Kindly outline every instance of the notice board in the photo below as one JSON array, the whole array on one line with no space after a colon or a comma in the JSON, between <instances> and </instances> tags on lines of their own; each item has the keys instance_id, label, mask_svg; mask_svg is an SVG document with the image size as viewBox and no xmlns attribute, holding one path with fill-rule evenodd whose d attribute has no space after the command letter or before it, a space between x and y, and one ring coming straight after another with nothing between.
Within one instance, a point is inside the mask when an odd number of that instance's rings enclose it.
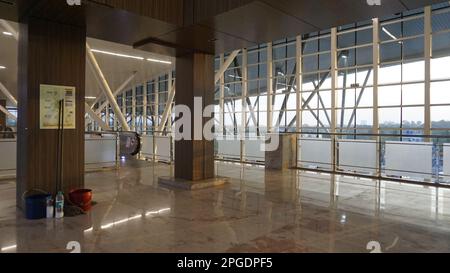
<instances>
[{"instance_id":1,"label":"notice board","mask_svg":"<svg viewBox=\"0 0 450 273\"><path fill-rule=\"evenodd\" d=\"M68 86L46 85L42 84L40 87L40 129L58 129L58 125L60 113L60 101L63 101L64 115L64 129L76 129L76 101L75 96L76 88Z\"/></svg>"}]
</instances>

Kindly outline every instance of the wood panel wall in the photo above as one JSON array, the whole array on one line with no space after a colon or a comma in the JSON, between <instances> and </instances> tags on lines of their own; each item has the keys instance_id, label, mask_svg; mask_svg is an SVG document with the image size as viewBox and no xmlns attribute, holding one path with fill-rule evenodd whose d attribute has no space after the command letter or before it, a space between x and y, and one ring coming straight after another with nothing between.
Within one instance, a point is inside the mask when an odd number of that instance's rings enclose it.
<instances>
[{"instance_id":1,"label":"wood panel wall","mask_svg":"<svg viewBox=\"0 0 450 273\"><path fill-rule=\"evenodd\" d=\"M30 18L27 24L21 24L19 46L18 101L19 99L18 116L17 179L17 205L22 208L22 193L32 189L39 189L48 192L55 193L57 156L57 130L40 130L39 113L40 84L76 86L76 130L65 130L63 166L64 177L63 188L66 194L71 189L84 187L84 112L85 82L85 55L86 29L58 23L42 19Z\"/></svg>"},{"instance_id":2,"label":"wood panel wall","mask_svg":"<svg viewBox=\"0 0 450 273\"><path fill-rule=\"evenodd\" d=\"M181 26L183 23L183 0L144 0L146 1L138 0L93 0L90 2L98 3L109 6L114 8L126 10L140 15L149 17L163 21Z\"/></svg>"},{"instance_id":3,"label":"wood panel wall","mask_svg":"<svg viewBox=\"0 0 450 273\"><path fill-rule=\"evenodd\" d=\"M220 0L216 1L206 0L194 0L195 23L198 23L215 16L220 14L242 6L243 6L255 0Z\"/></svg>"}]
</instances>

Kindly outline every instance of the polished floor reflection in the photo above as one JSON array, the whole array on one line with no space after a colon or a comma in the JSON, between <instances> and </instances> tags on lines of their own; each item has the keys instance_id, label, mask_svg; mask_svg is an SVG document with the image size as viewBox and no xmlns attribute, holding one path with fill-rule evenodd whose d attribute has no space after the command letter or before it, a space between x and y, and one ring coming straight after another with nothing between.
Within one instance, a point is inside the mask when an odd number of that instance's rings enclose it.
<instances>
[{"instance_id":1,"label":"polished floor reflection","mask_svg":"<svg viewBox=\"0 0 450 273\"><path fill-rule=\"evenodd\" d=\"M223 187L189 192L158 187L157 177L170 175L173 171L172 166L141 161L127 162L119 171L91 173L86 175L86 185L94 190L96 205L90 214L61 220L49 220L27 221L15 207L15 181L0 181L0 252L70 252L65 248L70 241L80 242L82 252L360 252L367 253L371 251L394 252L450 252L450 190L389 182L380 182L356 178L304 172L292 170L283 172L267 171L260 167L227 163L217 163L217 175L231 177L231 183Z\"/></svg>"}]
</instances>

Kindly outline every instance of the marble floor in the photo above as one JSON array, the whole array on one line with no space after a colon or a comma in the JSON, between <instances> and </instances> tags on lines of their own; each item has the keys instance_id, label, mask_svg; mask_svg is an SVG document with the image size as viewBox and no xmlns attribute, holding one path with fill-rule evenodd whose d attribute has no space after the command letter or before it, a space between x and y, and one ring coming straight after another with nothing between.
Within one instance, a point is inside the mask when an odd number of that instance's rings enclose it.
<instances>
[{"instance_id":1,"label":"marble floor","mask_svg":"<svg viewBox=\"0 0 450 273\"><path fill-rule=\"evenodd\" d=\"M0 252L70 252L66 248L70 241L80 242L82 252L234 252L320 252L358 252L367 253L374 249L384 252L450 252L450 190L404 184L290 170L285 172L265 171L262 167L227 163L217 163L216 171L218 175L230 177L230 183L224 187L207 189L189 192L158 187L157 177L170 175L173 171L173 166L142 161L127 162L120 170L109 171L86 174L86 186L94 190L94 198L97 204L89 214L71 218L31 221L24 219L23 214L15 208L15 181L0 181Z\"/></svg>"}]
</instances>

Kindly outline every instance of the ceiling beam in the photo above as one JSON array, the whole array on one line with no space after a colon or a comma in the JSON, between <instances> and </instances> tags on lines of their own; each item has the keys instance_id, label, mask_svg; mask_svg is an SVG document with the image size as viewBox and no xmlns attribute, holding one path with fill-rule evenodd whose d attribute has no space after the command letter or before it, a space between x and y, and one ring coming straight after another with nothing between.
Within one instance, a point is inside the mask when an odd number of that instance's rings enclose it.
<instances>
[{"instance_id":1,"label":"ceiling beam","mask_svg":"<svg viewBox=\"0 0 450 273\"><path fill-rule=\"evenodd\" d=\"M10 93L8 89L0 82L0 89L1 91L14 106L17 107L18 103L14 96Z\"/></svg>"},{"instance_id":2,"label":"ceiling beam","mask_svg":"<svg viewBox=\"0 0 450 273\"><path fill-rule=\"evenodd\" d=\"M224 63L219 69L215 75L215 79L214 83L215 85L219 82L221 77L222 77L222 74L226 71L237 56L239 54L240 50L236 50L232 52Z\"/></svg>"},{"instance_id":3,"label":"ceiling beam","mask_svg":"<svg viewBox=\"0 0 450 273\"><path fill-rule=\"evenodd\" d=\"M12 119L14 120L18 120L16 119L18 118L11 113L4 107L1 104L0 107L0 111L4 113Z\"/></svg>"},{"instance_id":4,"label":"ceiling beam","mask_svg":"<svg viewBox=\"0 0 450 273\"><path fill-rule=\"evenodd\" d=\"M125 89L135 77L137 75L137 71L134 71L130 76L130 77L125 80L114 92L113 94L114 96L115 97ZM98 107L99 108L95 110L96 115L100 114L103 109L105 109L109 102L107 101L106 101ZM97 101L93 104L91 108L99 101L99 97Z\"/></svg>"},{"instance_id":5,"label":"ceiling beam","mask_svg":"<svg viewBox=\"0 0 450 273\"><path fill-rule=\"evenodd\" d=\"M110 128L107 123L104 122L91 108L86 102L85 104L85 110L86 112L93 121L97 122L97 123L100 127L101 128L105 131L109 131L110 129Z\"/></svg>"},{"instance_id":6,"label":"ceiling beam","mask_svg":"<svg viewBox=\"0 0 450 273\"><path fill-rule=\"evenodd\" d=\"M3 28L8 32L10 32L15 39L16 40L20 39L19 38L19 34L18 33L6 20L0 19L0 26L1 24Z\"/></svg>"},{"instance_id":7,"label":"ceiling beam","mask_svg":"<svg viewBox=\"0 0 450 273\"><path fill-rule=\"evenodd\" d=\"M115 115L118 119L122 127L123 132L124 131L130 131L130 128L123 114L120 109L108 83L103 73L100 68L96 59L87 42L86 45L86 52L89 60L92 64L97 74L101 81L102 86L103 84L103 89L107 98L113 109Z\"/></svg>"}]
</instances>

